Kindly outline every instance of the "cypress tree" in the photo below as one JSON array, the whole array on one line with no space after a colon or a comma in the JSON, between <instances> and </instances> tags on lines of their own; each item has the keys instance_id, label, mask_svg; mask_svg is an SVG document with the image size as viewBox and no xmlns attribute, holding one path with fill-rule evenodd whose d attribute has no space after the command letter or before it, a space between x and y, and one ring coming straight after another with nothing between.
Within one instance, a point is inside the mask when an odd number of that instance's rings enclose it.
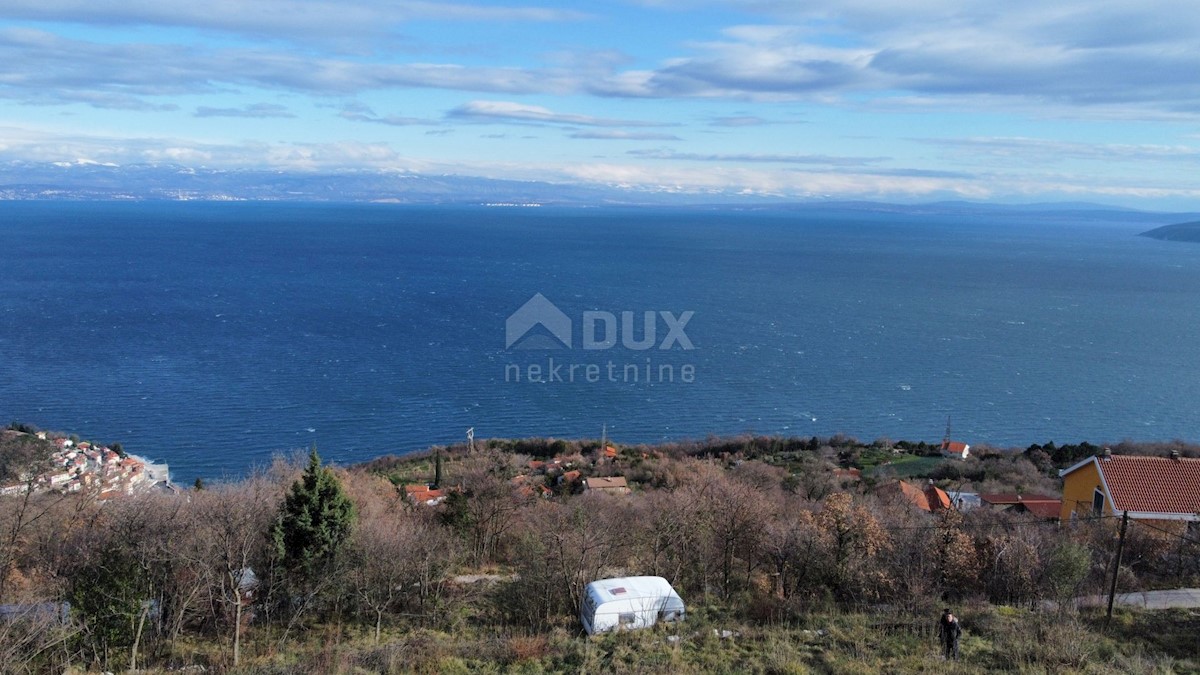
<instances>
[{"instance_id":1,"label":"cypress tree","mask_svg":"<svg viewBox=\"0 0 1200 675\"><path fill-rule=\"evenodd\" d=\"M316 579L335 559L348 540L355 518L355 511L352 503L343 490L341 483L329 468L321 466L320 459L314 446L310 454L308 465L301 479L295 482L281 507L271 532L273 548L284 569L296 576L301 583Z\"/></svg>"}]
</instances>

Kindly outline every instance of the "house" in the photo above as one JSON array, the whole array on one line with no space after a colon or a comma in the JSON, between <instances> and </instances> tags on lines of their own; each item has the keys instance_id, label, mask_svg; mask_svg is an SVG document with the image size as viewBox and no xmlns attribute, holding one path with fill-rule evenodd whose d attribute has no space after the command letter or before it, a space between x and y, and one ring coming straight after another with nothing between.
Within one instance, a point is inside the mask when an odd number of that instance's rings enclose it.
<instances>
[{"instance_id":1,"label":"house","mask_svg":"<svg viewBox=\"0 0 1200 675\"><path fill-rule=\"evenodd\" d=\"M612 446L606 446L603 452L603 458L610 460L617 458L618 452L616 448Z\"/></svg>"},{"instance_id":2,"label":"house","mask_svg":"<svg viewBox=\"0 0 1200 675\"><path fill-rule=\"evenodd\" d=\"M518 495L528 498L536 496L546 499L552 498L553 493L550 489L546 487L541 479L522 474L513 477L510 481Z\"/></svg>"},{"instance_id":3,"label":"house","mask_svg":"<svg viewBox=\"0 0 1200 675\"><path fill-rule=\"evenodd\" d=\"M894 482L886 484L876 489L875 494L885 500L894 500L907 502L926 512L933 512L951 508L951 501L947 493L934 485L930 482L924 489L902 480L898 480Z\"/></svg>"},{"instance_id":4,"label":"house","mask_svg":"<svg viewBox=\"0 0 1200 675\"><path fill-rule=\"evenodd\" d=\"M949 497L953 506L958 510L964 512L982 506L982 501L977 493L960 491L946 491Z\"/></svg>"},{"instance_id":5,"label":"house","mask_svg":"<svg viewBox=\"0 0 1200 675\"><path fill-rule=\"evenodd\" d=\"M411 504L418 505L435 506L441 503L446 498L445 490L433 489L428 485L424 484L404 485L406 497Z\"/></svg>"},{"instance_id":6,"label":"house","mask_svg":"<svg viewBox=\"0 0 1200 675\"><path fill-rule=\"evenodd\" d=\"M1036 494L1026 495L1011 493L997 493L993 494L978 494L982 506L999 511L1042 513L1052 506L1058 509L1061 505L1061 501L1057 497ZM1035 504L1034 508L1028 508Z\"/></svg>"},{"instance_id":7,"label":"house","mask_svg":"<svg viewBox=\"0 0 1200 675\"><path fill-rule=\"evenodd\" d=\"M942 456L953 459L964 460L968 458L970 450L970 445L966 443L952 440L947 438L942 441L940 451Z\"/></svg>"},{"instance_id":8,"label":"house","mask_svg":"<svg viewBox=\"0 0 1200 675\"><path fill-rule=\"evenodd\" d=\"M570 485L575 483L580 479L582 474L579 470L572 470L563 473L557 477L556 484L561 485L565 484Z\"/></svg>"},{"instance_id":9,"label":"house","mask_svg":"<svg viewBox=\"0 0 1200 675\"><path fill-rule=\"evenodd\" d=\"M611 494L630 494L630 489L627 484L626 479L622 476L614 477L592 477L584 479L582 488L586 491L593 491Z\"/></svg>"},{"instance_id":10,"label":"house","mask_svg":"<svg viewBox=\"0 0 1200 675\"><path fill-rule=\"evenodd\" d=\"M25 494L32 487L22 482L21 484L16 484L4 486L0 486L0 496L12 496Z\"/></svg>"},{"instance_id":11,"label":"house","mask_svg":"<svg viewBox=\"0 0 1200 675\"><path fill-rule=\"evenodd\" d=\"M1059 520L1062 504L1062 500L1055 499L1051 500L1039 501L1024 501L1013 506L1009 511L1015 513L1026 513L1040 520L1055 521Z\"/></svg>"},{"instance_id":12,"label":"house","mask_svg":"<svg viewBox=\"0 0 1200 675\"><path fill-rule=\"evenodd\" d=\"M1059 472L1064 482L1060 519L1065 522L1077 517L1100 516L1117 516L1127 512L1130 518L1145 520L1200 522L1200 458L1182 458L1176 451L1169 457L1114 455L1093 456Z\"/></svg>"}]
</instances>

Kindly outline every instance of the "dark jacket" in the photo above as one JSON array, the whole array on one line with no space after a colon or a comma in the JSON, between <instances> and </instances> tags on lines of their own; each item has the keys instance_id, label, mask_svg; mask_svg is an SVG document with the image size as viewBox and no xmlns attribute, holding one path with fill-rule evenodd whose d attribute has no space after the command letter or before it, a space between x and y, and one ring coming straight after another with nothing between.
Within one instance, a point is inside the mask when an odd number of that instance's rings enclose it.
<instances>
[{"instance_id":1,"label":"dark jacket","mask_svg":"<svg viewBox=\"0 0 1200 675\"><path fill-rule=\"evenodd\" d=\"M939 636L944 642L949 643L957 642L961 636L962 630L959 622L957 618L950 618L944 615L939 622Z\"/></svg>"}]
</instances>

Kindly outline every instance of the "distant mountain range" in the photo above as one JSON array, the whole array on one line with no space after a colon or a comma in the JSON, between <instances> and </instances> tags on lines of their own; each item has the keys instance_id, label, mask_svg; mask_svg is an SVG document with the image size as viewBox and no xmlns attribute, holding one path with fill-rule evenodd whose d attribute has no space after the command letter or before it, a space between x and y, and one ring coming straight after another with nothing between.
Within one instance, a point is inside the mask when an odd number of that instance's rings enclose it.
<instances>
[{"instance_id":1,"label":"distant mountain range","mask_svg":"<svg viewBox=\"0 0 1200 675\"><path fill-rule=\"evenodd\" d=\"M69 162L34 162L16 160L0 163L0 200L110 201L115 200L355 202L414 204L590 206L648 205L795 208L829 208L913 214L1003 212L1054 214L1100 212L1125 213L1132 221L1143 220L1148 224L1162 221L1162 215L1105 205L1076 202L1045 203L1020 205L951 201L916 204L897 204L777 195L747 194L739 190L683 191L673 187L639 187L509 180L457 175L434 175L374 170L311 172L252 169L211 169L169 164L137 164L117 165L84 160Z\"/></svg>"},{"instance_id":2,"label":"distant mountain range","mask_svg":"<svg viewBox=\"0 0 1200 675\"><path fill-rule=\"evenodd\" d=\"M1138 235L1168 241L1200 242L1200 221L1195 221L1166 225L1144 232Z\"/></svg>"},{"instance_id":3,"label":"distant mountain range","mask_svg":"<svg viewBox=\"0 0 1200 675\"><path fill-rule=\"evenodd\" d=\"M675 192L530 181L504 180L454 175L430 175L369 170L314 173L245 169L223 170L163 164L112 165L86 161L47 163L15 161L0 164L0 200L115 200L300 201L377 202L425 204L478 204L482 203L566 205L641 204L672 204L734 200L737 194L716 192L684 195ZM739 202L762 202L779 200L739 198Z\"/></svg>"}]
</instances>

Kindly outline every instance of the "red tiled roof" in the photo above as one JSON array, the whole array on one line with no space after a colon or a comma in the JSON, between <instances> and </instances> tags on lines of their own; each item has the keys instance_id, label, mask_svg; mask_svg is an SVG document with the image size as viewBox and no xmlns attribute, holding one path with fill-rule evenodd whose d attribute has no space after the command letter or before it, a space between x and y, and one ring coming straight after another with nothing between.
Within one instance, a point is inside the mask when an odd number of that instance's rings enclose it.
<instances>
[{"instance_id":1,"label":"red tiled roof","mask_svg":"<svg viewBox=\"0 0 1200 675\"><path fill-rule=\"evenodd\" d=\"M431 489L423 485L414 485L410 486L405 486L407 495L411 502L422 504L438 500L445 496L445 491L440 489Z\"/></svg>"},{"instance_id":2,"label":"red tiled roof","mask_svg":"<svg viewBox=\"0 0 1200 675\"><path fill-rule=\"evenodd\" d=\"M925 490L904 481L897 481L880 487L877 492L882 495L895 495L911 503L922 510L929 512L950 507L951 502L948 495L942 490L932 485L927 486Z\"/></svg>"},{"instance_id":3,"label":"red tiled roof","mask_svg":"<svg viewBox=\"0 0 1200 675\"><path fill-rule=\"evenodd\" d=\"M946 492L933 485L928 485L925 490L925 496L930 506L930 510L937 510L948 509L951 505L951 501Z\"/></svg>"},{"instance_id":4,"label":"red tiled roof","mask_svg":"<svg viewBox=\"0 0 1200 675\"><path fill-rule=\"evenodd\" d=\"M1138 511L1143 512L1200 514L1200 458L1173 458L1119 455L1114 455L1108 458L1097 458L1097 462L1109 491L1116 511Z\"/></svg>"},{"instance_id":5,"label":"red tiled roof","mask_svg":"<svg viewBox=\"0 0 1200 675\"><path fill-rule=\"evenodd\" d=\"M1023 508L1030 513L1040 518L1051 519L1057 520L1060 516L1062 503L1061 500L1047 500L1045 501L1022 501L1019 508Z\"/></svg>"},{"instance_id":6,"label":"red tiled roof","mask_svg":"<svg viewBox=\"0 0 1200 675\"><path fill-rule=\"evenodd\" d=\"M957 454L961 454L969 449L969 444L963 442L953 441L944 441L942 445L942 451Z\"/></svg>"},{"instance_id":7,"label":"red tiled roof","mask_svg":"<svg viewBox=\"0 0 1200 675\"><path fill-rule=\"evenodd\" d=\"M618 452L615 447L610 446L606 446L604 453L605 457L610 458L614 458L617 456Z\"/></svg>"}]
</instances>

